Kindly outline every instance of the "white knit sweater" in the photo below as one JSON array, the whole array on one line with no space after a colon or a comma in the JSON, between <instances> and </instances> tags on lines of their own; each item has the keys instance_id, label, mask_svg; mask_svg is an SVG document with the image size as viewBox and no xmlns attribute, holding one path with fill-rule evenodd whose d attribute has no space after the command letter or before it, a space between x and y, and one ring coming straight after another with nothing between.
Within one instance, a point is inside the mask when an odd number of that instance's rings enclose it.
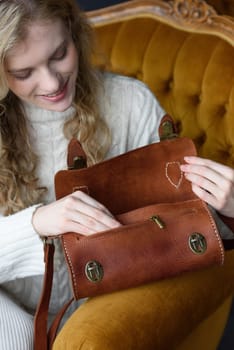
<instances>
[{"instance_id":1,"label":"white knit sweater","mask_svg":"<svg viewBox=\"0 0 234 350\"><path fill-rule=\"evenodd\" d=\"M151 92L141 82L125 77L106 74L104 78L104 87L100 93L100 101L102 108L102 113L113 133L113 142L107 157L111 157L146 144L158 141L158 129L160 121L164 113ZM0 284L22 304L33 312L36 306L41 290L42 276L44 272L43 251L43 244L31 225L31 216L37 206L33 206L7 217L0 217ZM64 137L62 129L65 120L72 115L72 108L62 113L43 110L27 105L26 109L31 135L31 141L33 148L40 158L37 173L41 185L46 185L48 189L46 203L55 200L54 187L54 176L57 171L66 168L66 157L68 141ZM53 314L67 301L71 294L66 267L61 252L57 248L55 259L55 270L54 285L50 310Z\"/></svg>"}]
</instances>

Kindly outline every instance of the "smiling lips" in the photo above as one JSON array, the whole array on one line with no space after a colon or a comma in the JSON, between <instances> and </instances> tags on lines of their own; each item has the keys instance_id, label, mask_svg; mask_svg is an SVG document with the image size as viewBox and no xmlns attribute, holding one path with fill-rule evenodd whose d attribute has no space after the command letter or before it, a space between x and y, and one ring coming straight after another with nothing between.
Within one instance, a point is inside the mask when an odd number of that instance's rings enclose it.
<instances>
[{"instance_id":1,"label":"smiling lips","mask_svg":"<svg viewBox=\"0 0 234 350\"><path fill-rule=\"evenodd\" d=\"M63 99L66 95L67 93L68 81L67 81L62 88L62 89L57 92L57 93L49 95L41 95L42 98L48 101L54 102L58 102Z\"/></svg>"}]
</instances>

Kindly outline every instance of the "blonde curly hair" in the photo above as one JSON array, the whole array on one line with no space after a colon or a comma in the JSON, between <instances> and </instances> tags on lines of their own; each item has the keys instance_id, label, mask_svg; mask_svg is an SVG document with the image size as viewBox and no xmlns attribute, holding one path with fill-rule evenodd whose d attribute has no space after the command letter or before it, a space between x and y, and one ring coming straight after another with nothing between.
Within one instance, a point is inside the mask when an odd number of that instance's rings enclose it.
<instances>
[{"instance_id":1,"label":"blonde curly hair","mask_svg":"<svg viewBox=\"0 0 234 350\"><path fill-rule=\"evenodd\" d=\"M64 134L66 138L77 137L81 143L87 155L89 165L102 160L110 145L110 135L107 127L100 115L97 100L97 94L99 83L97 75L91 64L91 58L93 45L92 32L84 14L78 7L75 0L65 0L61 1L55 0L1 0L0 5L0 130L0 208L4 209L5 216L11 214L31 205L41 201L47 188L38 186L38 180L35 176L38 158L31 149L24 111L21 102L8 88L4 70L4 64L8 51L17 43L24 40L28 26L33 24L34 20L53 21L60 18L70 31L78 53L79 67L76 83L76 93L73 103L76 112L73 117L64 124Z\"/></svg>"}]
</instances>

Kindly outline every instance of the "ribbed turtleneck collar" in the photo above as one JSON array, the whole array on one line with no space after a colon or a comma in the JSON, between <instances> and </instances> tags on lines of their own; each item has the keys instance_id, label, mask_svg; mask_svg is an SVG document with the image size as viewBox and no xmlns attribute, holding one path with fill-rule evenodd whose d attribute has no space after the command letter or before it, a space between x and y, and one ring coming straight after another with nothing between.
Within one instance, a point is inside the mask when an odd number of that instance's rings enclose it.
<instances>
[{"instance_id":1,"label":"ribbed turtleneck collar","mask_svg":"<svg viewBox=\"0 0 234 350\"><path fill-rule=\"evenodd\" d=\"M72 107L72 106L63 112L60 112L43 109L39 107L29 103L23 102L23 104L26 114L28 120L32 123L55 122L53 121L65 120L71 117L75 111L74 107Z\"/></svg>"}]
</instances>

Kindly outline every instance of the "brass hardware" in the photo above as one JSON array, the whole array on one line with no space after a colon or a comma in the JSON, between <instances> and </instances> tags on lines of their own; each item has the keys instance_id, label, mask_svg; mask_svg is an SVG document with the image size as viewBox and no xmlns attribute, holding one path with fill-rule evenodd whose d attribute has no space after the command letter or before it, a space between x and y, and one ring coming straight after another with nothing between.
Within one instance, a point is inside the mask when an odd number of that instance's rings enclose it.
<instances>
[{"instance_id":1,"label":"brass hardware","mask_svg":"<svg viewBox=\"0 0 234 350\"><path fill-rule=\"evenodd\" d=\"M206 251L207 247L207 245L206 238L201 234L197 232L193 232L189 237L189 246L193 253L198 254L202 254Z\"/></svg>"},{"instance_id":2,"label":"brass hardware","mask_svg":"<svg viewBox=\"0 0 234 350\"><path fill-rule=\"evenodd\" d=\"M162 134L160 138L161 142L163 140L170 139L174 138L178 136L174 131L174 126L172 121L168 120L166 120L166 121L162 123Z\"/></svg>"},{"instance_id":3,"label":"brass hardware","mask_svg":"<svg viewBox=\"0 0 234 350\"><path fill-rule=\"evenodd\" d=\"M164 229L165 228L165 224L158 215L154 215L149 218L158 225L160 229Z\"/></svg>"},{"instance_id":4,"label":"brass hardware","mask_svg":"<svg viewBox=\"0 0 234 350\"><path fill-rule=\"evenodd\" d=\"M101 281L104 275L104 271L102 266L98 261L92 260L87 263L85 267L85 274L87 278L90 282L97 283Z\"/></svg>"},{"instance_id":5,"label":"brass hardware","mask_svg":"<svg viewBox=\"0 0 234 350\"><path fill-rule=\"evenodd\" d=\"M52 237L43 236L39 236L41 239L44 245L49 244L54 245L54 239L53 241L54 235L53 237L51 236Z\"/></svg>"},{"instance_id":6,"label":"brass hardware","mask_svg":"<svg viewBox=\"0 0 234 350\"><path fill-rule=\"evenodd\" d=\"M87 166L85 157L81 156L77 156L73 158L73 166L69 167L69 170L78 169L86 168Z\"/></svg>"},{"instance_id":7,"label":"brass hardware","mask_svg":"<svg viewBox=\"0 0 234 350\"><path fill-rule=\"evenodd\" d=\"M76 158L75 156L73 160L74 164L73 162L74 166L74 169L78 169L85 168L86 166L86 160L85 158L81 156L77 156Z\"/></svg>"}]
</instances>

